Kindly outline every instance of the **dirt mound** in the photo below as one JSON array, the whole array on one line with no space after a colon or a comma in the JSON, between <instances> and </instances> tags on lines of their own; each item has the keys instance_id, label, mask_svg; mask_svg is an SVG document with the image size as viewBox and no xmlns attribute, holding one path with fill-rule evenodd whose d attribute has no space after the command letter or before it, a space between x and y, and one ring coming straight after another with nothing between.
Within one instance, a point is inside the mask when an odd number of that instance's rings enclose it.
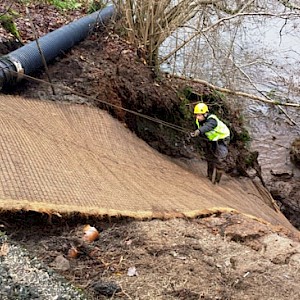
<instances>
[{"instance_id":1,"label":"dirt mound","mask_svg":"<svg viewBox=\"0 0 300 300\"><path fill-rule=\"evenodd\" d=\"M275 299L300 299L300 288L298 283L300 279L300 243L269 226L238 214L215 214L202 218L190 220L176 219L165 221L155 220L149 221L117 220L113 219L109 221L90 218L82 219L78 216L68 220L53 216L50 223L45 221L46 216L31 213L23 214L0 216L0 220L12 241L21 243L30 253L61 274L74 284L82 288L89 295L89 299L180 299L260 299L264 300ZM82 241L84 224L90 224L100 231L99 239L91 243ZM78 252L77 258L69 258L68 253L75 248ZM32 229L27 231L28 225Z\"/></svg>"}]
</instances>

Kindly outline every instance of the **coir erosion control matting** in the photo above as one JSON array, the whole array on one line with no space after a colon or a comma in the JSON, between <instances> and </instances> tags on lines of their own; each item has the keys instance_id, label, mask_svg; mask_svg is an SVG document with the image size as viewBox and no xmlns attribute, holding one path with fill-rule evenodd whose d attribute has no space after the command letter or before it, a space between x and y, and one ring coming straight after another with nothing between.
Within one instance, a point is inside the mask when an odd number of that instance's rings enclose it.
<instances>
[{"instance_id":1,"label":"coir erosion control matting","mask_svg":"<svg viewBox=\"0 0 300 300\"><path fill-rule=\"evenodd\" d=\"M10 210L30 210L51 213L79 213L91 215L126 216L141 218L186 216L190 217L216 210L236 210L276 225L291 226L284 216L270 204L266 198L250 180L239 180L227 177L220 185L214 185L203 175L195 174L173 162L167 157L154 150L106 112L98 109L82 105L74 105L27 99L4 95L0 95L0 158L0 209L5 211Z\"/></svg>"}]
</instances>

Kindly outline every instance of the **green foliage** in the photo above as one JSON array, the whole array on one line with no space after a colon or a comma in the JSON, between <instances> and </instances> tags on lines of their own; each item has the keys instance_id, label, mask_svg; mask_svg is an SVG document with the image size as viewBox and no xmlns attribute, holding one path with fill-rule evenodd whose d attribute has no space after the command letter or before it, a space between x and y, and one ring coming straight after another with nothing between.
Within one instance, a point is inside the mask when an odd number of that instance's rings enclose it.
<instances>
[{"instance_id":1,"label":"green foliage","mask_svg":"<svg viewBox=\"0 0 300 300\"><path fill-rule=\"evenodd\" d=\"M2 15L0 15L0 23L5 30L13 35L20 41L21 41L21 37L18 30L16 25L14 21L15 17L16 17L17 13L11 10L9 10L6 14Z\"/></svg>"},{"instance_id":2,"label":"green foliage","mask_svg":"<svg viewBox=\"0 0 300 300\"><path fill-rule=\"evenodd\" d=\"M98 1L92 1L92 3L90 3L88 9L88 13L92 13L101 9L104 7L105 7L105 5L102 0Z\"/></svg>"},{"instance_id":3,"label":"green foliage","mask_svg":"<svg viewBox=\"0 0 300 300\"><path fill-rule=\"evenodd\" d=\"M92 13L105 7L105 1L101 0L90 1L86 1L80 0L82 1L74 0L48 0L47 2L52 5L62 10L73 10L78 9L84 7L88 13Z\"/></svg>"},{"instance_id":4,"label":"green foliage","mask_svg":"<svg viewBox=\"0 0 300 300\"><path fill-rule=\"evenodd\" d=\"M58 8L64 10L74 10L79 8L82 7L82 3L81 1L71 0L65 0L67 1L59 0L48 0L49 4L53 5Z\"/></svg>"},{"instance_id":5,"label":"green foliage","mask_svg":"<svg viewBox=\"0 0 300 300\"><path fill-rule=\"evenodd\" d=\"M212 93L213 97L217 99L219 98L220 99L224 100L226 98L224 94L222 92L215 90L213 90Z\"/></svg>"},{"instance_id":6,"label":"green foliage","mask_svg":"<svg viewBox=\"0 0 300 300\"><path fill-rule=\"evenodd\" d=\"M196 102L207 102L207 95L200 94L194 91L192 87L188 86L187 86L182 90L181 94L187 99L191 102L195 103Z\"/></svg>"},{"instance_id":7,"label":"green foliage","mask_svg":"<svg viewBox=\"0 0 300 300\"><path fill-rule=\"evenodd\" d=\"M246 167L253 167L255 163L256 161L257 163L258 153L257 151L253 151L255 152L250 152L246 155L244 159Z\"/></svg>"},{"instance_id":8,"label":"green foliage","mask_svg":"<svg viewBox=\"0 0 300 300\"><path fill-rule=\"evenodd\" d=\"M237 139L241 141L245 144L248 144L246 143L250 142L251 138L249 133L244 127L241 132L238 134Z\"/></svg>"},{"instance_id":9,"label":"green foliage","mask_svg":"<svg viewBox=\"0 0 300 300\"><path fill-rule=\"evenodd\" d=\"M190 86L186 86L183 90L182 93L186 99L189 99L190 95L192 94L193 90Z\"/></svg>"},{"instance_id":10,"label":"green foliage","mask_svg":"<svg viewBox=\"0 0 300 300\"><path fill-rule=\"evenodd\" d=\"M189 98L193 92L192 88L188 86L183 89L183 90L178 92L178 96L181 100L179 107L180 112L183 116L184 121L185 120L189 120L192 118L192 114L190 108L190 103Z\"/></svg>"},{"instance_id":11,"label":"green foliage","mask_svg":"<svg viewBox=\"0 0 300 300\"><path fill-rule=\"evenodd\" d=\"M184 118L184 119L189 120L192 118L192 113L190 109L189 108L189 102L187 98L183 97L181 97L180 107L178 108L180 108L180 112L183 114Z\"/></svg>"}]
</instances>

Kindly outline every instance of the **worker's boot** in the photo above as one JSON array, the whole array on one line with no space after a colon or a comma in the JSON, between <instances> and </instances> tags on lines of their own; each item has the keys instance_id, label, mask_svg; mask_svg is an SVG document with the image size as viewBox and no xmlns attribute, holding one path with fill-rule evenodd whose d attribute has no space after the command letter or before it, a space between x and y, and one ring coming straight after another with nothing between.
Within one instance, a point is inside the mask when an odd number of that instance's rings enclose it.
<instances>
[{"instance_id":1,"label":"worker's boot","mask_svg":"<svg viewBox=\"0 0 300 300\"><path fill-rule=\"evenodd\" d=\"M215 168L213 163L209 162L207 162L207 177L210 178L208 179L212 181L214 174L214 170Z\"/></svg>"},{"instance_id":2,"label":"worker's boot","mask_svg":"<svg viewBox=\"0 0 300 300\"><path fill-rule=\"evenodd\" d=\"M219 183L220 183L221 178L223 174L223 171L219 169L216 169L216 174L214 180L213 184L214 182L214 184Z\"/></svg>"}]
</instances>

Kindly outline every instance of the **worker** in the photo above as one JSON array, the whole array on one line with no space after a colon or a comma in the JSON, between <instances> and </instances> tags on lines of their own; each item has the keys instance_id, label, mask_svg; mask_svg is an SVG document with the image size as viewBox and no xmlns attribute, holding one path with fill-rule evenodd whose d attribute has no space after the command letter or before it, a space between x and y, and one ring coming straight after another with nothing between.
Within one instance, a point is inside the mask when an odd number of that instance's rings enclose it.
<instances>
[{"instance_id":1,"label":"worker","mask_svg":"<svg viewBox=\"0 0 300 300\"><path fill-rule=\"evenodd\" d=\"M230 131L226 125L215 115L210 113L208 107L205 103L198 103L194 108L194 113L196 120L197 129L193 132L190 133L191 137L201 136L206 139L205 147L204 151L207 162L207 177L211 180L213 184L220 182L225 166L225 160L228 154L228 146L230 139Z\"/></svg>"}]
</instances>

